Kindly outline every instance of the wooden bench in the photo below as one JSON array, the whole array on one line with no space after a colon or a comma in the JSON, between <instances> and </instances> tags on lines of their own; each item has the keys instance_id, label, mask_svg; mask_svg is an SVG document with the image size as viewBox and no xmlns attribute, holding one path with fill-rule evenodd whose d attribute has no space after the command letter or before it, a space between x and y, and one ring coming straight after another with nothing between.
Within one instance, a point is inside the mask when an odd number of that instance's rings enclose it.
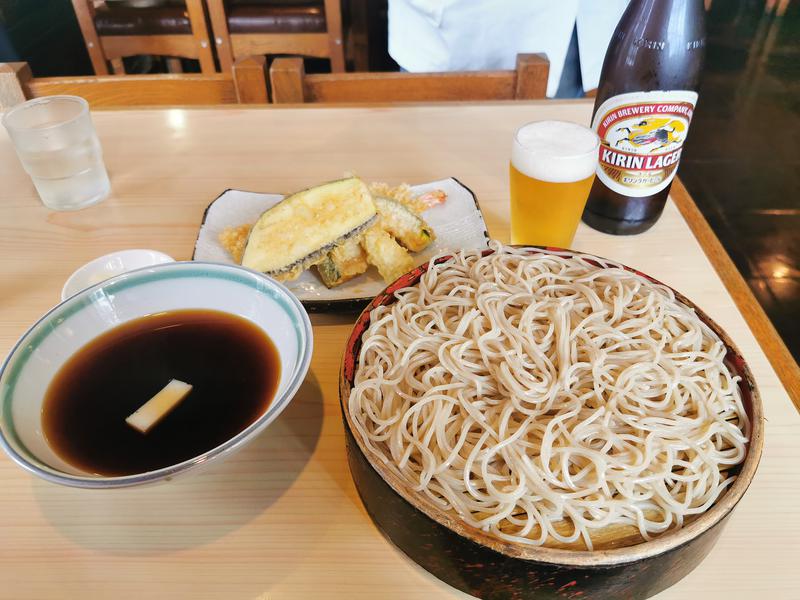
<instances>
[{"instance_id":1,"label":"wooden bench","mask_svg":"<svg viewBox=\"0 0 800 600\"><path fill-rule=\"evenodd\" d=\"M233 67L231 73L211 74L180 74L113 76L89 76L33 78L27 63L0 63L0 109L5 109L32 98L64 94L83 96L92 108L152 105L205 105L247 103L264 103L268 102L264 56L242 58Z\"/></svg>"},{"instance_id":2,"label":"wooden bench","mask_svg":"<svg viewBox=\"0 0 800 600\"><path fill-rule=\"evenodd\" d=\"M433 73L383 72L340 73L324 74L305 74L302 58L278 58L273 61L269 74L271 87L272 102L276 104L314 102L340 103L394 102L463 101L537 99L545 97L549 67L549 63L544 54L519 54L515 70Z\"/></svg>"}]
</instances>

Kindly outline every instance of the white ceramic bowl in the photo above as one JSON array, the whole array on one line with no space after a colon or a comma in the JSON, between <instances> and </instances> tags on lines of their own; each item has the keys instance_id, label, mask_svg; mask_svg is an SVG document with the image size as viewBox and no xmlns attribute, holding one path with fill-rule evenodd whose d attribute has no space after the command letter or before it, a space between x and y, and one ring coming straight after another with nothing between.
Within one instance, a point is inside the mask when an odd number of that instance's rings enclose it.
<instances>
[{"instance_id":1,"label":"white ceramic bowl","mask_svg":"<svg viewBox=\"0 0 800 600\"><path fill-rule=\"evenodd\" d=\"M161 480L229 456L261 433L288 405L307 373L313 348L312 330L308 316L301 304L284 286L261 274L238 266L195 262L171 262L126 273L85 289L55 307L30 328L17 343L0 369L0 445L20 466L49 481L84 488L122 487ZM263 415L247 428L221 445L195 458L157 470L128 476L108 477L81 472L58 457L48 444L43 434L41 420L42 405L46 390L57 371L73 353L96 336L121 323L161 311L192 308L220 310L244 317L265 331L275 344L281 359L281 377L275 397Z\"/></svg>"},{"instance_id":2,"label":"white ceramic bowl","mask_svg":"<svg viewBox=\"0 0 800 600\"><path fill-rule=\"evenodd\" d=\"M123 273L142 268L175 261L167 254L158 251L146 249L130 249L115 252L96 258L77 269L67 280L62 288L61 297L62 301L87 288Z\"/></svg>"}]
</instances>

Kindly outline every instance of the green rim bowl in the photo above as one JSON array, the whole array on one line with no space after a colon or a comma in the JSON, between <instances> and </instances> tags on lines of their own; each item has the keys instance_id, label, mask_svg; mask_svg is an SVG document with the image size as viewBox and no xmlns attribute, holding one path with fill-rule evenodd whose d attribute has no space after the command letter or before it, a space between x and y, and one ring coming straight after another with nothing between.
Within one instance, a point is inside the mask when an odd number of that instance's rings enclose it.
<instances>
[{"instance_id":1,"label":"green rim bowl","mask_svg":"<svg viewBox=\"0 0 800 600\"><path fill-rule=\"evenodd\" d=\"M140 269L117 276L73 295L41 317L16 343L0 369L0 446L20 466L47 481L81 488L116 488L161 481L228 457L259 435L288 405L303 381L308 370L313 348L313 334L307 313L295 296L282 285L264 275L239 266L197 262L173 262ZM160 312L180 309L211 309L238 315L254 323L272 339L280 355L281 376L275 397L263 414L244 430L218 446L196 457L161 469L125 476L102 476L81 471L60 458L47 443L41 423L42 404L49 384L64 362L85 344L110 328L136 318Z\"/></svg>"}]
</instances>

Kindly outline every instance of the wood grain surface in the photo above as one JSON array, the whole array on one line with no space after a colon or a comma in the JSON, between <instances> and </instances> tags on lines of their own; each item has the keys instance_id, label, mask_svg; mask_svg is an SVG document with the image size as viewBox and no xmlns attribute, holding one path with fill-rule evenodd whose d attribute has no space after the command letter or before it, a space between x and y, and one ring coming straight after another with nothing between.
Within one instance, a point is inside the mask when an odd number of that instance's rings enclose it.
<instances>
[{"instance_id":1,"label":"wood grain surface","mask_svg":"<svg viewBox=\"0 0 800 600\"><path fill-rule=\"evenodd\" d=\"M186 11L189 17L192 31L192 37L195 44L195 53L199 60L202 73L207 74L214 73L216 70L206 17L204 4L203 0L185 0L186 7Z\"/></svg>"},{"instance_id":2,"label":"wood grain surface","mask_svg":"<svg viewBox=\"0 0 800 600\"><path fill-rule=\"evenodd\" d=\"M463 100L475 101L516 99L523 100L541 99L545 97L547 78L550 65L545 54L519 54L516 58L516 68L512 70L423 73L391 72L367 72L316 74L306 75L302 59L297 57L277 58L270 67L270 75L273 103L297 103L306 102L329 103L429 102Z\"/></svg>"},{"instance_id":3,"label":"wood grain surface","mask_svg":"<svg viewBox=\"0 0 800 600\"><path fill-rule=\"evenodd\" d=\"M0 111L14 106L26 100L26 88L32 78L32 73L28 64L24 62L16 62L12 63L0 63Z\"/></svg>"},{"instance_id":4,"label":"wood grain surface","mask_svg":"<svg viewBox=\"0 0 800 600\"><path fill-rule=\"evenodd\" d=\"M153 487L106 492L58 487L38 480L0 456L0 598L17 600L60 598L170 598L251 600L467 598L419 568L382 537L365 513L348 472L336 385L341 355L354 315L313 315L315 348L309 377L288 409L259 439L231 459L200 474ZM95 111L93 115L112 182L112 197L95 207L67 214L43 209L3 130L0 136L0 354L5 354L30 324L56 302L63 282L76 267L99 255L122 248L155 248L182 260L189 258L205 206L226 188L285 193L353 171L368 180L419 183L455 175L477 194L492 236L508 241L508 161L513 129L530 120L556 118L589 123L590 101L479 105L177 109ZM650 232L622 239L580 227L573 247L624 262L666 282L692 299L729 333L753 369L766 410L766 446L758 474L709 557L689 576L661 594L658 599L795 599L800 585L800 516L796 500L800 491L800 417L722 281L674 204L669 201L664 216Z\"/></svg>"},{"instance_id":5,"label":"wood grain surface","mask_svg":"<svg viewBox=\"0 0 800 600\"><path fill-rule=\"evenodd\" d=\"M324 8L326 23L326 33L328 37L329 47L329 54L331 65L331 71L334 73L344 72L346 70L344 50L344 43L341 0L324 0Z\"/></svg>"},{"instance_id":6,"label":"wood grain surface","mask_svg":"<svg viewBox=\"0 0 800 600\"><path fill-rule=\"evenodd\" d=\"M178 56L190 58L197 58L199 49L191 35L187 34L167 34L163 35L129 35L100 36L100 41L107 59L113 59L142 54L146 52L157 55L170 56Z\"/></svg>"},{"instance_id":7,"label":"wood grain surface","mask_svg":"<svg viewBox=\"0 0 800 600\"><path fill-rule=\"evenodd\" d=\"M64 94L71 95L79 95L86 98L92 108L111 106L131 106L181 103L182 104L237 104L237 95L234 81L230 74L192 74L159 74L115 76L52 77L34 78L27 86L31 97L47 96ZM116 75L124 75L123 70Z\"/></svg>"},{"instance_id":8,"label":"wood grain surface","mask_svg":"<svg viewBox=\"0 0 800 600\"><path fill-rule=\"evenodd\" d=\"M248 33L230 34L230 44L234 58L254 54L277 54L290 51L304 56L325 57L329 55L329 41L326 33L272 33L268 34Z\"/></svg>"},{"instance_id":9,"label":"wood grain surface","mask_svg":"<svg viewBox=\"0 0 800 600\"><path fill-rule=\"evenodd\" d=\"M108 75L109 71L102 45L94 23L94 17L96 13L95 3L88 0L72 0L73 9L74 9L79 26L81 30L86 48L94 69L95 75Z\"/></svg>"},{"instance_id":10,"label":"wood grain surface","mask_svg":"<svg viewBox=\"0 0 800 600\"><path fill-rule=\"evenodd\" d=\"M265 56L252 56L238 59L230 72L206 74L157 74L121 76L124 72L121 61L115 68L115 75L32 78L30 69L26 63L0 63L0 110L14 106L28 98L65 94L83 96L93 110L98 108L167 105L250 104L263 104L268 102L265 63ZM118 59L112 59L112 65L117 63Z\"/></svg>"},{"instance_id":11,"label":"wood grain surface","mask_svg":"<svg viewBox=\"0 0 800 600\"><path fill-rule=\"evenodd\" d=\"M219 60L221 71L226 72L231 71L233 64L233 58L224 2L223 0L206 0L206 5L211 26L212 35L217 56Z\"/></svg>"}]
</instances>

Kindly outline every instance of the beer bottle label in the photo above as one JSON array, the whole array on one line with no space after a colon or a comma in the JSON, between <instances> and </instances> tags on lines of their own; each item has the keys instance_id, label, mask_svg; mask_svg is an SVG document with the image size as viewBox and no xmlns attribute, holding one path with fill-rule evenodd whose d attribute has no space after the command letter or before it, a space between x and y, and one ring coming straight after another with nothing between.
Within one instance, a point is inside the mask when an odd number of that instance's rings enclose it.
<instances>
[{"instance_id":1,"label":"beer bottle label","mask_svg":"<svg viewBox=\"0 0 800 600\"><path fill-rule=\"evenodd\" d=\"M610 189L625 196L640 197L652 195L666 188L675 175L698 95L692 91L651 91L620 94L607 99L596 111L592 126L601 139L597 177Z\"/></svg>"}]
</instances>

